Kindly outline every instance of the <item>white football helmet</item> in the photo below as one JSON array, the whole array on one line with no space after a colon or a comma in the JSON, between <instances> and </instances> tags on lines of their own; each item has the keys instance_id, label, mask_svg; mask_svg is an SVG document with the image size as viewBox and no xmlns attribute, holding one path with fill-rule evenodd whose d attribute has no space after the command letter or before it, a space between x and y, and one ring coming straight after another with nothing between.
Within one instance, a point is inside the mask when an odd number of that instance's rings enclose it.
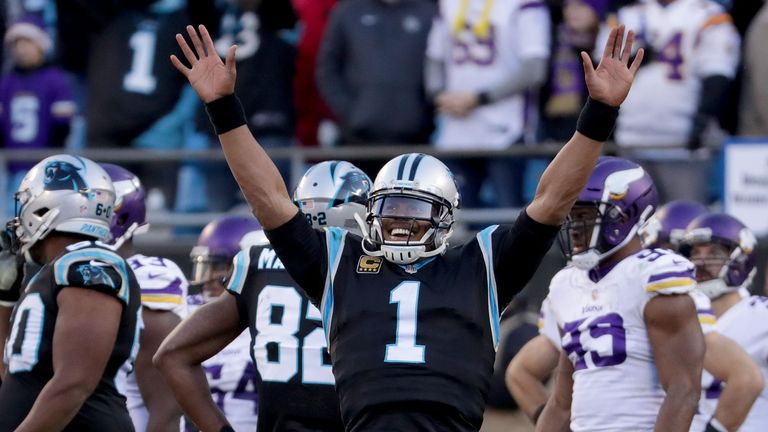
<instances>
[{"instance_id":1,"label":"white football helmet","mask_svg":"<svg viewBox=\"0 0 768 432\"><path fill-rule=\"evenodd\" d=\"M75 156L61 154L46 158L29 170L15 195L16 205L16 216L12 222L22 245L21 251L25 253L37 242L43 239L52 231L69 232L104 241L110 239L110 224L115 202L115 191L109 175L96 163L88 159Z\"/></svg>"},{"instance_id":2,"label":"white football helmet","mask_svg":"<svg viewBox=\"0 0 768 432\"><path fill-rule=\"evenodd\" d=\"M300 181L294 193L294 202L300 208L314 228L322 228L328 226L339 227L360 235L355 215L361 216L365 214L367 202L371 189L371 180L364 172L349 162L333 160L319 163L309 168Z\"/></svg>"},{"instance_id":3,"label":"white football helmet","mask_svg":"<svg viewBox=\"0 0 768 432\"><path fill-rule=\"evenodd\" d=\"M453 233L454 209L460 208L460 195L452 172L439 160L431 156L418 153L400 155L386 163L379 172L374 182L373 190L368 201L368 210L365 219L357 218L363 232L363 249L372 256L384 256L388 261L398 264L410 264L422 258L435 256L444 252L448 245L448 240ZM413 224L417 221L428 221L431 226L421 239L411 239L413 227L405 240L385 240L382 218L406 220ZM392 211L396 208L405 210Z\"/></svg>"}]
</instances>

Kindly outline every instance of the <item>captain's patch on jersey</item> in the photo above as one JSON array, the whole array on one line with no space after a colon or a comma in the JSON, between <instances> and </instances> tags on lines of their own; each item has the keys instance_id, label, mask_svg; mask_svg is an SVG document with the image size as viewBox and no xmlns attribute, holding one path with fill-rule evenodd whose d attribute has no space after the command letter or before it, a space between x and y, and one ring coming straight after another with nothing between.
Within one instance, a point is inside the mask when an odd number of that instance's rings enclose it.
<instances>
[{"instance_id":1,"label":"captain's patch on jersey","mask_svg":"<svg viewBox=\"0 0 768 432\"><path fill-rule=\"evenodd\" d=\"M380 272L382 263L382 257L374 257L366 255L361 255L357 268L357 273L366 274L376 274Z\"/></svg>"}]
</instances>

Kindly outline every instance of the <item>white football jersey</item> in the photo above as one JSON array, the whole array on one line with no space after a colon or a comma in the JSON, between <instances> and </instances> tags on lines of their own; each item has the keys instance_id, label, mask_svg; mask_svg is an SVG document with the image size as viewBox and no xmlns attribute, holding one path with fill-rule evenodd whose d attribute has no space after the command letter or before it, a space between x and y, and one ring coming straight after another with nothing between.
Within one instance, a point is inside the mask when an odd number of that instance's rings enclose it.
<instances>
[{"instance_id":1,"label":"white football jersey","mask_svg":"<svg viewBox=\"0 0 768 432\"><path fill-rule=\"evenodd\" d=\"M571 430L575 432L588 431L652 431L665 395L658 376L644 318L644 307L654 296L688 293L695 288L694 267L688 260L667 250L654 249L642 251L619 262L610 272L597 282L591 280L588 272L569 266L556 274L551 283L549 297L552 314L562 332L562 348L574 365L571 417Z\"/></svg>"},{"instance_id":2,"label":"white football jersey","mask_svg":"<svg viewBox=\"0 0 768 432\"><path fill-rule=\"evenodd\" d=\"M173 312L182 320L187 314L187 303L188 281L179 267L171 260L160 257L153 257L137 254L127 260L137 278L141 291L142 308L152 310ZM122 388L126 397L126 404L137 432L145 432L149 414L141 397L135 374L131 372L124 376Z\"/></svg>"},{"instance_id":3,"label":"white football jersey","mask_svg":"<svg viewBox=\"0 0 768 432\"><path fill-rule=\"evenodd\" d=\"M479 92L498 85L508 80L508 76L526 73L521 68L522 60L532 58L548 59L550 50L550 20L548 10L544 2L539 0L440 0L440 15L433 24L428 41L427 57L441 61L446 65L446 87L449 91ZM476 148L503 149L518 141L523 136L528 106L522 93L475 109L464 118L441 115L437 146L443 148ZM486 7L490 7L487 21L489 25L487 35L479 35L475 28L476 24L482 21ZM462 31L456 31L455 27L463 15ZM468 6L465 11L462 4L466 1Z\"/></svg>"},{"instance_id":4,"label":"white football jersey","mask_svg":"<svg viewBox=\"0 0 768 432\"><path fill-rule=\"evenodd\" d=\"M540 309L538 324L539 334L545 336L559 350L561 350L561 337L557 323L553 315L549 298L545 298Z\"/></svg>"},{"instance_id":5,"label":"white football jersey","mask_svg":"<svg viewBox=\"0 0 768 432\"><path fill-rule=\"evenodd\" d=\"M553 316L551 303L548 298L545 298L540 309L538 324L539 334L544 336L553 343L558 350L562 350L560 332L556 321ZM696 306L698 318L704 335L712 331L716 331L716 318L711 308L711 304L710 300L706 295L695 289L688 293L693 299Z\"/></svg>"},{"instance_id":6,"label":"white football jersey","mask_svg":"<svg viewBox=\"0 0 768 432\"><path fill-rule=\"evenodd\" d=\"M205 371L213 398L235 431L256 431L258 407L257 383L258 374L250 356L250 332L246 329L233 341L225 348L213 357L205 361L202 365Z\"/></svg>"},{"instance_id":7,"label":"white football jersey","mask_svg":"<svg viewBox=\"0 0 768 432\"><path fill-rule=\"evenodd\" d=\"M609 20L597 40L595 56L600 58L610 27L615 26L617 21L636 33L640 46L653 47L654 59L646 59L635 77L630 93L622 105L615 132L615 140L621 145L633 146L654 145L685 146L691 130L693 117L698 108L702 79L708 76L721 75L731 78L735 76L740 56L740 39L730 17L720 5L710 0L675 0L664 7L656 0L646 0L620 9L615 18Z\"/></svg>"},{"instance_id":8,"label":"white football jersey","mask_svg":"<svg viewBox=\"0 0 768 432\"><path fill-rule=\"evenodd\" d=\"M688 293L693 299L696 307L698 318L702 328L702 332L705 334L712 332L717 331L717 320L712 308L710 298L697 289L695 289Z\"/></svg>"},{"instance_id":9,"label":"white football jersey","mask_svg":"<svg viewBox=\"0 0 768 432\"><path fill-rule=\"evenodd\" d=\"M245 329L238 337L217 354L202 363L213 399L235 431L255 431L258 417L258 394L257 389L258 373L250 355L250 348L251 338L249 330ZM190 314L204 303L202 295L188 296Z\"/></svg>"},{"instance_id":10,"label":"white football jersey","mask_svg":"<svg viewBox=\"0 0 768 432\"><path fill-rule=\"evenodd\" d=\"M739 344L752 358L762 371L764 379L768 382L768 297L750 296L747 290L741 288L740 292L742 300L731 308L718 318L717 327L719 332ZM705 371L702 377L702 396L699 406L699 413L694 418L691 431L698 432L704 431L707 423L714 414L724 384ZM768 431L768 387L766 387L754 403L746 420L739 429L740 432L761 432Z\"/></svg>"}]
</instances>

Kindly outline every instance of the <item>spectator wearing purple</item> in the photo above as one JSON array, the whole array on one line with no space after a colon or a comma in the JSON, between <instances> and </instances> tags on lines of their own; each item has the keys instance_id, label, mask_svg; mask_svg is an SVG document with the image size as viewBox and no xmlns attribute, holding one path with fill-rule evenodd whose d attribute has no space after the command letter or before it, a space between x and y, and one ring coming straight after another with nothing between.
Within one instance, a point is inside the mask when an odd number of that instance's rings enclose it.
<instances>
[{"instance_id":1,"label":"spectator wearing purple","mask_svg":"<svg viewBox=\"0 0 768 432\"><path fill-rule=\"evenodd\" d=\"M0 79L0 134L3 149L39 149L63 147L69 134L71 122L76 110L67 76L59 69L46 63L46 56L52 45L51 37L44 31L41 23L36 17L28 16L11 25L5 35L4 42L11 55L13 68ZM8 167L8 192L16 190L25 172L34 164L34 162L11 162Z\"/></svg>"},{"instance_id":2,"label":"spectator wearing purple","mask_svg":"<svg viewBox=\"0 0 768 432\"><path fill-rule=\"evenodd\" d=\"M564 0L562 6L562 20L556 20L552 56L548 81L542 93L542 115L539 135L541 140L567 141L576 125L576 121L587 95L580 50L591 52L594 47L600 24L605 17L609 4L609 0Z\"/></svg>"}]
</instances>

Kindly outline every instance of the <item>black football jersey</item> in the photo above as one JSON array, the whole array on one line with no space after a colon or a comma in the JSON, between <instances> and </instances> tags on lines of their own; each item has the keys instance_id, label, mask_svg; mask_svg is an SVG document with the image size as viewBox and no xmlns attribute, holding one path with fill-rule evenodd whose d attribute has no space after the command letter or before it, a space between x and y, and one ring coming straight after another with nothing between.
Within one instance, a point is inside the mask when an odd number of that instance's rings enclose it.
<instances>
[{"instance_id":1,"label":"black football jersey","mask_svg":"<svg viewBox=\"0 0 768 432\"><path fill-rule=\"evenodd\" d=\"M235 257L233 271L227 290L236 296L241 319L246 320L252 337L251 354L261 379L258 387L259 401L258 431L293 431L298 432L321 431L344 431L336 391L319 310L309 302L286 271L274 251L268 246L254 246L247 252L243 251Z\"/></svg>"},{"instance_id":2,"label":"black football jersey","mask_svg":"<svg viewBox=\"0 0 768 432\"><path fill-rule=\"evenodd\" d=\"M12 314L12 329L5 347L5 358L9 370L0 392L0 432L13 431L26 417L42 389L53 376L53 338L58 309L56 297L65 286L92 289L114 296L124 304L117 336L114 347L100 382L65 430L76 431L132 431L133 427L125 403L125 399L115 387L115 376L122 367L129 367L129 360L138 340L138 315L140 311L140 293L138 284L128 264L110 248L95 242L82 242L71 246L54 261L43 266L29 281Z\"/></svg>"},{"instance_id":3,"label":"black football jersey","mask_svg":"<svg viewBox=\"0 0 768 432\"><path fill-rule=\"evenodd\" d=\"M155 13L150 10L126 9L92 40L88 73L88 98L87 103L88 133L88 147L126 147L140 134L173 109L177 102L186 79L174 68L168 59L171 54L181 55L175 39L175 33L186 34L185 27L190 22L184 10L165 13Z\"/></svg>"},{"instance_id":4,"label":"black football jersey","mask_svg":"<svg viewBox=\"0 0 768 432\"><path fill-rule=\"evenodd\" d=\"M298 217L267 234L287 269L321 311L336 380L342 414L347 430L445 430L470 431L480 429L499 339L499 312L526 283L553 242L558 228L537 224L523 212L516 224L490 227L478 233L475 239L440 256L425 259L411 265L398 265L364 252L359 237L337 228L315 231Z\"/></svg>"}]
</instances>

